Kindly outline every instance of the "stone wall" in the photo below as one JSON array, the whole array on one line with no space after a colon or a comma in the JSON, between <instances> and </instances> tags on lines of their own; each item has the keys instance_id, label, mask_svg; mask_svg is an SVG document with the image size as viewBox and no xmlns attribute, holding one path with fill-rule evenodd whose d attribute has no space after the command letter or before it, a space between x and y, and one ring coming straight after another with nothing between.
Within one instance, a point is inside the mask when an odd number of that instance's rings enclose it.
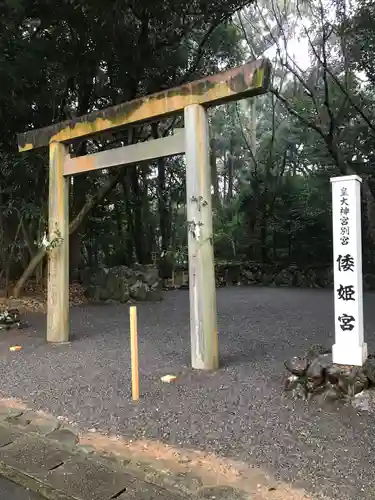
<instances>
[{"instance_id":1,"label":"stone wall","mask_svg":"<svg viewBox=\"0 0 375 500\"><path fill-rule=\"evenodd\" d=\"M157 301L162 299L162 292L158 269L152 265L148 266L134 265L131 269L126 266L119 266L111 268L87 268L81 272L81 281L85 288L85 296L92 301L106 301L111 300L125 303L130 299L141 301Z\"/></svg>"},{"instance_id":2,"label":"stone wall","mask_svg":"<svg viewBox=\"0 0 375 500\"><path fill-rule=\"evenodd\" d=\"M301 269L294 265L289 266L285 268L268 265L262 265L251 262L246 262L239 264L218 264L216 267L216 281L218 286L233 285L258 285L280 287L278 286L293 287L320 288L329 288L333 286L333 275L332 268L318 268Z\"/></svg>"},{"instance_id":3,"label":"stone wall","mask_svg":"<svg viewBox=\"0 0 375 500\"><path fill-rule=\"evenodd\" d=\"M284 286L289 287L322 288L332 288L333 284L333 275L332 268L312 268L303 270L295 266L291 266L284 268L270 265L262 266L256 263L247 262L238 264L230 263L225 264L221 263L215 265L215 269L216 287L236 285L237 286L247 286L254 285L276 287ZM181 268L174 271L174 288L184 288L182 275L186 272L187 268Z\"/></svg>"},{"instance_id":4,"label":"stone wall","mask_svg":"<svg viewBox=\"0 0 375 500\"><path fill-rule=\"evenodd\" d=\"M89 299L95 301L105 301L110 300L122 302L126 302L130 299L142 301L157 301L162 299L162 281L159 274L158 268L152 265L144 266L136 265L131 268L124 266L119 266L111 268L89 268L81 271L81 281L85 288L85 296ZM217 287L236 285L237 286L249 286L254 285L276 287L327 288L333 288L333 272L331 267L302 269L295 266L281 267L277 268L271 265L264 266L251 262L234 264L217 264L215 268L216 282ZM375 275L365 274L363 278L364 290L375 290ZM178 275L183 273L184 269L175 270L175 288L180 288L183 279ZM164 285L168 288L168 280L164 280Z\"/></svg>"},{"instance_id":5,"label":"stone wall","mask_svg":"<svg viewBox=\"0 0 375 500\"><path fill-rule=\"evenodd\" d=\"M313 267L302 269L295 265L291 265L285 268L273 266L272 264L261 266L260 264L249 262L238 264L218 264L215 268L216 282L217 286L234 285L258 285L276 287L284 286L289 287L316 288L333 288L333 271L332 266L320 267ZM375 275L365 273L363 276L363 287L365 291L375 290Z\"/></svg>"}]
</instances>

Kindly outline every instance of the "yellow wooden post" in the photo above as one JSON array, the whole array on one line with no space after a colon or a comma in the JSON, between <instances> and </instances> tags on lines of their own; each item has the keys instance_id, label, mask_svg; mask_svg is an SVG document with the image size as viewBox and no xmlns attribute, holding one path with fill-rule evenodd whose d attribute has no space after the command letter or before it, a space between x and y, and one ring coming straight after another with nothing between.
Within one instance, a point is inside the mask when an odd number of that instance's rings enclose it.
<instances>
[{"instance_id":1,"label":"yellow wooden post","mask_svg":"<svg viewBox=\"0 0 375 500\"><path fill-rule=\"evenodd\" d=\"M130 306L130 335L131 357L132 383L132 397L133 401L139 401L139 374L138 351L138 343L137 320L137 315L136 306Z\"/></svg>"},{"instance_id":2,"label":"yellow wooden post","mask_svg":"<svg viewBox=\"0 0 375 500\"><path fill-rule=\"evenodd\" d=\"M64 164L67 154L67 147L59 142L51 142L50 147L49 190L49 242L56 242L56 246L52 245L49 249L48 272L47 313L47 341L56 343L69 341L69 195L69 178L63 176Z\"/></svg>"}]
</instances>

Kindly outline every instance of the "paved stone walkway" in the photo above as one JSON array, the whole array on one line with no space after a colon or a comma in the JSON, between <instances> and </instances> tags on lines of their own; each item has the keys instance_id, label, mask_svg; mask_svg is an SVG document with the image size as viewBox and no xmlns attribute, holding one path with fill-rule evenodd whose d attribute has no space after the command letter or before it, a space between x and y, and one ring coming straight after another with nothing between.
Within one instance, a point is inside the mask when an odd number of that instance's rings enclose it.
<instances>
[{"instance_id":1,"label":"paved stone walkway","mask_svg":"<svg viewBox=\"0 0 375 500\"><path fill-rule=\"evenodd\" d=\"M26 488L22 487L0 475L0 500L46 500L38 494L31 491Z\"/></svg>"},{"instance_id":2,"label":"paved stone walkway","mask_svg":"<svg viewBox=\"0 0 375 500\"><path fill-rule=\"evenodd\" d=\"M113 500L171 500L206 499L247 500L249 496L229 487L198 488L196 479L187 476L173 477L161 470L153 469L150 465L122 457L119 459L112 455L95 453L92 447L79 444L79 438L73 429L66 428L55 418L32 411L0 404L0 500L8 500L11 496L13 500Z\"/></svg>"}]
</instances>

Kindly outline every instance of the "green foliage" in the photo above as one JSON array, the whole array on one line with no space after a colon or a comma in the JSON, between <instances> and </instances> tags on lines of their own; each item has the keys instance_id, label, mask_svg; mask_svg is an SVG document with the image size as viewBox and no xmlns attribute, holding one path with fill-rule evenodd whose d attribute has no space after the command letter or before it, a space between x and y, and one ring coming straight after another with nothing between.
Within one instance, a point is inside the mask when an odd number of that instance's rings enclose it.
<instances>
[{"instance_id":1,"label":"green foliage","mask_svg":"<svg viewBox=\"0 0 375 500\"><path fill-rule=\"evenodd\" d=\"M98 1L7 0L0 4L0 115L2 126L0 132L0 266L7 267L10 261L17 262L13 275L19 276L35 253L46 229L48 180L46 151L18 155L15 133L42 126L177 85L242 63L247 59L264 55L272 57L273 69L271 92L253 102L246 101L218 107L210 111L215 256L217 260L251 260L278 267L295 263L302 267L331 265L332 256L329 177L349 173L359 173L367 183L364 208L365 263L372 271L375 236L375 215L374 144L375 84L373 6L368 0L357 2L354 12L347 12L343 2L335 0L328 5L314 0L303 2L251 2L243 0L206 0ZM174 158L122 169L112 184L113 173L104 171L76 177L71 185L70 200L71 221L79 216L83 207L92 199L92 209L71 241L72 269L101 262L110 265L152 262L156 255L166 277L175 265L183 265L187 258L187 232L184 158ZM167 134L172 127L182 127L182 119L111 134L73 146L73 154L83 154ZM303 39L307 42L306 65L295 57L295 42Z\"/></svg>"}]
</instances>

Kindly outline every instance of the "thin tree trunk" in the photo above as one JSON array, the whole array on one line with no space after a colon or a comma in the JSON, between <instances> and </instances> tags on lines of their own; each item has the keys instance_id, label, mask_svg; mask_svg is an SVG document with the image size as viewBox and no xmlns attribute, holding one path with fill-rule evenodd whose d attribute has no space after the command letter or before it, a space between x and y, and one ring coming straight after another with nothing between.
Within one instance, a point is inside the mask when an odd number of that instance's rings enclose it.
<instances>
[{"instance_id":1,"label":"thin tree trunk","mask_svg":"<svg viewBox=\"0 0 375 500\"><path fill-rule=\"evenodd\" d=\"M142 175L142 182L143 186L141 194L142 203L141 207L142 213L142 217L145 223L145 239L147 239L147 243L146 247L147 251L144 263L148 264L152 262L152 257L151 252L153 251L155 239L154 236L154 228L150 211L149 200L149 181L148 176L149 172L149 168L146 164L140 167Z\"/></svg>"},{"instance_id":2,"label":"thin tree trunk","mask_svg":"<svg viewBox=\"0 0 375 500\"><path fill-rule=\"evenodd\" d=\"M267 263L268 259L267 242L268 226L268 222L267 217L265 211L262 216L260 231L261 254L261 260L262 264L263 264Z\"/></svg>"},{"instance_id":3,"label":"thin tree trunk","mask_svg":"<svg viewBox=\"0 0 375 500\"><path fill-rule=\"evenodd\" d=\"M250 116L250 141L252 156L253 159L256 159L256 147L257 131L256 102L256 98L252 98L250 102L250 111L251 115ZM254 165L254 170L256 167L256 165Z\"/></svg>"},{"instance_id":4,"label":"thin tree trunk","mask_svg":"<svg viewBox=\"0 0 375 500\"><path fill-rule=\"evenodd\" d=\"M80 211L70 224L69 227L69 233L70 235L78 229L87 215L91 210L95 206L106 196L110 193L110 192L117 184L122 172L120 169L116 174L111 176L105 184L99 189L95 195L87 198L85 203ZM14 297L18 298L30 276L31 277L39 263L42 262L47 250L42 246L31 260L29 264L15 285L13 292Z\"/></svg>"},{"instance_id":5,"label":"thin tree trunk","mask_svg":"<svg viewBox=\"0 0 375 500\"><path fill-rule=\"evenodd\" d=\"M160 158L157 160L158 176L157 191L158 201L159 223L161 242L161 251L162 253L167 251L170 243L171 223L170 213L167 208L168 202L168 198L166 190L166 169L165 171L166 162L166 158ZM154 123L152 126L152 134L154 139L159 139L158 123Z\"/></svg>"},{"instance_id":6,"label":"thin tree trunk","mask_svg":"<svg viewBox=\"0 0 375 500\"><path fill-rule=\"evenodd\" d=\"M368 229L369 235L374 245L375 245L375 199L370 187L369 183L367 178L363 178L362 186L363 190L364 197L366 202L366 212L368 223Z\"/></svg>"},{"instance_id":7,"label":"thin tree trunk","mask_svg":"<svg viewBox=\"0 0 375 500\"><path fill-rule=\"evenodd\" d=\"M166 186L165 159L161 157L158 161L158 198L159 220L160 227L161 245L161 252L167 252L169 245L169 237L170 231L168 230L170 223L169 216L167 208L167 199Z\"/></svg>"},{"instance_id":8,"label":"thin tree trunk","mask_svg":"<svg viewBox=\"0 0 375 500\"><path fill-rule=\"evenodd\" d=\"M211 139L210 144L210 155L211 177L211 183L213 187L213 203L214 207L220 205L220 200L219 189L217 169L216 156L216 144L215 139Z\"/></svg>"},{"instance_id":9,"label":"thin tree trunk","mask_svg":"<svg viewBox=\"0 0 375 500\"><path fill-rule=\"evenodd\" d=\"M133 263L134 247L134 228L133 213L130 201L131 196L129 187L130 185L130 169L125 169L123 177L121 178L121 182L123 190L125 206L127 225L127 243L126 241L127 254L129 265Z\"/></svg>"},{"instance_id":10,"label":"thin tree trunk","mask_svg":"<svg viewBox=\"0 0 375 500\"><path fill-rule=\"evenodd\" d=\"M133 195L134 196L133 203L134 224L136 229L134 232L134 240L138 263L144 264L151 261L151 255L148 246L149 242L148 238L148 234L146 234L146 226L143 222L142 211L143 199L139 184L138 168L135 166L131 168L131 180Z\"/></svg>"},{"instance_id":11,"label":"thin tree trunk","mask_svg":"<svg viewBox=\"0 0 375 500\"><path fill-rule=\"evenodd\" d=\"M232 142L231 140L230 151L228 157L227 169L228 173L228 187L227 198L227 202L230 202L233 198L233 190L234 170L234 158L233 153Z\"/></svg>"}]
</instances>

